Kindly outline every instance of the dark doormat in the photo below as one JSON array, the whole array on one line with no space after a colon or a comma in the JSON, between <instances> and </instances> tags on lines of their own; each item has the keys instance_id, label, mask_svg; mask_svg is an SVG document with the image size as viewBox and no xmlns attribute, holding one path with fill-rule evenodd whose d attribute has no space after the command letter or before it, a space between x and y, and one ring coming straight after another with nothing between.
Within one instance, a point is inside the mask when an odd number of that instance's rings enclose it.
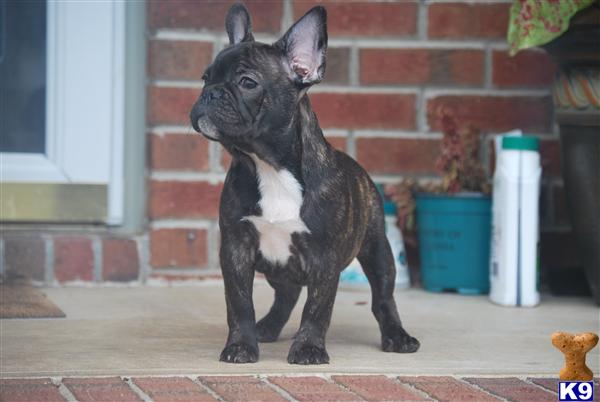
<instances>
[{"instance_id":1,"label":"dark doormat","mask_svg":"<svg viewBox=\"0 0 600 402\"><path fill-rule=\"evenodd\" d=\"M38 289L32 286L28 280L23 278L4 278L0 283L0 318L62 318L66 315Z\"/></svg>"}]
</instances>

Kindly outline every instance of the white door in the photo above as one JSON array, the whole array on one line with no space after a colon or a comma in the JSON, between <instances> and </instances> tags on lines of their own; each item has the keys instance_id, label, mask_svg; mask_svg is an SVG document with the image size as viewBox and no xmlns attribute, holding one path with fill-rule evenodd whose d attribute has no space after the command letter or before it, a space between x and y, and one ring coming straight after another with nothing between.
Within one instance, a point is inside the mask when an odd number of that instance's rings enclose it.
<instances>
[{"instance_id":1,"label":"white door","mask_svg":"<svg viewBox=\"0 0 600 402\"><path fill-rule=\"evenodd\" d=\"M49 0L33 2L0 1L0 80L0 183L2 187L0 217L2 221L75 222L97 222L119 225L123 217L123 143L125 12L125 2L115 1L86 2Z\"/></svg>"}]
</instances>

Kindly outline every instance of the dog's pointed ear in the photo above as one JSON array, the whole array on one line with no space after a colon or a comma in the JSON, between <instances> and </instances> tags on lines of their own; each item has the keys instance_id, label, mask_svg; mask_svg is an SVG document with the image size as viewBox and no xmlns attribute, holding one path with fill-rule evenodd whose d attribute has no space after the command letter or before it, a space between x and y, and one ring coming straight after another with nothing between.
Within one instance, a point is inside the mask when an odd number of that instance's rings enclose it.
<instances>
[{"instance_id":1,"label":"dog's pointed ear","mask_svg":"<svg viewBox=\"0 0 600 402\"><path fill-rule=\"evenodd\" d=\"M289 29L286 33L275 45L282 49L290 69L290 73L293 80L303 86L308 86L317 83L323 79L325 71L327 43L328 39L327 32L327 14L325 8L321 6L316 6L310 10Z\"/></svg>"},{"instance_id":2,"label":"dog's pointed ear","mask_svg":"<svg viewBox=\"0 0 600 402\"><path fill-rule=\"evenodd\" d=\"M250 16L245 6L241 3L237 3L230 8L227 14L225 23L228 36L230 41L230 45L234 45L243 42L250 42L255 40L251 32L252 25Z\"/></svg>"}]
</instances>

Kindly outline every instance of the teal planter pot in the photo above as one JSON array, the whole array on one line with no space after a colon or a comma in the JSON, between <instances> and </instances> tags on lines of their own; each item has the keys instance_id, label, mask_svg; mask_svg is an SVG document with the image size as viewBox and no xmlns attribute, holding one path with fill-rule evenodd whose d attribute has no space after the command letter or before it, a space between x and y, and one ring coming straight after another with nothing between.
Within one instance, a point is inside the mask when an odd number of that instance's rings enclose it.
<instances>
[{"instance_id":1,"label":"teal planter pot","mask_svg":"<svg viewBox=\"0 0 600 402\"><path fill-rule=\"evenodd\" d=\"M491 198L478 193L460 193L453 196L423 193L416 196L416 203L422 279L425 289L436 292L451 290L464 294L483 294L489 292L489 271L491 220Z\"/></svg>"}]
</instances>

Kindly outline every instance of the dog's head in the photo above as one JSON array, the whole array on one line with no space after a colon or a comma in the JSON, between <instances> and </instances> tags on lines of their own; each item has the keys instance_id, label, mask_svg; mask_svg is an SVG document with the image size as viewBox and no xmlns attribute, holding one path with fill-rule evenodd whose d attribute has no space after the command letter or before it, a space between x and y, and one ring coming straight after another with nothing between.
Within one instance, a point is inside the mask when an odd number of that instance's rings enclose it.
<instances>
[{"instance_id":1,"label":"dog's head","mask_svg":"<svg viewBox=\"0 0 600 402\"><path fill-rule=\"evenodd\" d=\"M274 136L290 127L298 103L309 87L322 80L325 70L325 60L327 45L326 10L319 6L312 8L287 31L284 36L272 45L255 42L251 30L250 14L242 4L235 4L228 12L225 25L231 45L219 53L214 61L206 70L203 77L204 86L201 94L189 114L193 128L213 140L242 147L261 137Z\"/></svg>"}]
</instances>

